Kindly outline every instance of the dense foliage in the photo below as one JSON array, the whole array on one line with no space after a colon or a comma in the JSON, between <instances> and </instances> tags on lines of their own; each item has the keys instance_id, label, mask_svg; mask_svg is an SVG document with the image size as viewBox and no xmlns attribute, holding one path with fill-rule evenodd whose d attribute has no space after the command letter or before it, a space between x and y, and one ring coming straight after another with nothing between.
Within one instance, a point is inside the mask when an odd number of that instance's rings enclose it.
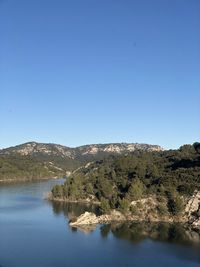
<instances>
[{"instance_id":1,"label":"dense foliage","mask_svg":"<svg viewBox=\"0 0 200 267\"><path fill-rule=\"evenodd\" d=\"M0 156L0 181L20 180L25 179L23 180L28 180L46 178L57 177L61 177L65 176L67 170L74 168L74 162L67 161L61 158L54 157L34 156L22 156L18 154L13 155Z\"/></svg>"},{"instance_id":2,"label":"dense foliage","mask_svg":"<svg viewBox=\"0 0 200 267\"><path fill-rule=\"evenodd\" d=\"M101 202L101 208L103 212L108 212L110 208L117 208L125 212L130 209L130 205L131 201L140 199L141 197L150 195L165 196L168 200L168 211L175 215L182 209L183 205L180 195L189 195L193 193L195 189L200 189L200 143L195 143L193 146L189 145L184 145L177 150L173 150L158 152L140 152L128 154L126 156L110 157L106 159L94 162L83 167L74 172L66 181L64 185L55 186L52 191L54 198L60 198L73 201L89 199L93 201L97 201ZM165 207L160 204L160 213L165 212Z\"/></svg>"}]
</instances>

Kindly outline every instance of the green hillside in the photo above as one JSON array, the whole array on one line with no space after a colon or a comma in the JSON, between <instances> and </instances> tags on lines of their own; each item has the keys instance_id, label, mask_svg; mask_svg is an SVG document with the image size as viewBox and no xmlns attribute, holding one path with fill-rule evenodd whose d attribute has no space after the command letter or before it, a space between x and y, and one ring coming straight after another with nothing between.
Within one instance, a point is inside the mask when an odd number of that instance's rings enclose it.
<instances>
[{"instance_id":1,"label":"green hillside","mask_svg":"<svg viewBox=\"0 0 200 267\"><path fill-rule=\"evenodd\" d=\"M177 150L173 150L157 152L139 152L117 157L112 157L92 163L87 167L82 168L77 171L67 179L64 185L55 186L52 191L54 198L72 201L88 200L101 202L103 209L118 208L126 209L130 202L152 194L159 196L167 197L172 200L171 205L171 210L181 208L180 197L183 195L189 195L193 193L195 189L200 189L200 142L193 145L184 145Z\"/></svg>"}]
</instances>

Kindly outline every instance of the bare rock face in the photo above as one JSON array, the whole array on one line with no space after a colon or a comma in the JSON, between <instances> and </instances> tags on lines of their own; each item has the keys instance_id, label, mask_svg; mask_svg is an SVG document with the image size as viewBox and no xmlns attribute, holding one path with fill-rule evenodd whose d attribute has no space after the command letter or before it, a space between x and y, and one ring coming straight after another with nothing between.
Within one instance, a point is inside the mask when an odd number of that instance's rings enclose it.
<instances>
[{"instance_id":1,"label":"bare rock face","mask_svg":"<svg viewBox=\"0 0 200 267\"><path fill-rule=\"evenodd\" d=\"M114 210L110 213L112 214L106 214L99 216L98 217L98 222L102 224L104 223L108 223L114 221L112 222L121 221L126 221L126 218L121 212Z\"/></svg>"},{"instance_id":2,"label":"bare rock face","mask_svg":"<svg viewBox=\"0 0 200 267\"><path fill-rule=\"evenodd\" d=\"M199 228L200 230L200 191L195 191L193 195L188 201L185 209L185 213L187 218L187 221L195 228Z\"/></svg>"},{"instance_id":3,"label":"bare rock face","mask_svg":"<svg viewBox=\"0 0 200 267\"><path fill-rule=\"evenodd\" d=\"M110 213L112 214L107 214L99 216L97 216L93 213L89 212L86 212L80 215L76 220L77 221L72 221L69 223L71 227L72 226L76 226L74 227L85 225L99 224L108 223L114 221L126 221L126 218L121 212L114 210Z\"/></svg>"},{"instance_id":4,"label":"bare rock face","mask_svg":"<svg viewBox=\"0 0 200 267\"><path fill-rule=\"evenodd\" d=\"M188 215L189 217L191 216L193 212L198 211L200 207L200 191L195 191L193 195L189 200L186 206L185 211Z\"/></svg>"},{"instance_id":5,"label":"bare rock face","mask_svg":"<svg viewBox=\"0 0 200 267\"><path fill-rule=\"evenodd\" d=\"M97 216L93 213L89 212L86 212L82 214L77 218L77 220L73 222L70 222L70 226L88 225L94 224L98 224L99 221Z\"/></svg>"},{"instance_id":6,"label":"bare rock face","mask_svg":"<svg viewBox=\"0 0 200 267\"><path fill-rule=\"evenodd\" d=\"M17 146L4 149L0 149L0 155L11 155L16 153L24 156L31 155L36 155L40 154L52 156L59 156L63 158L67 158L74 159L91 155L97 155L98 153L102 154L122 154L135 151L163 151L164 149L157 145L144 144L132 143L131 144L127 143L104 144L98 144L86 145L74 148L68 147L61 145L44 143L31 142L23 144Z\"/></svg>"},{"instance_id":7,"label":"bare rock face","mask_svg":"<svg viewBox=\"0 0 200 267\"><path fill-rule=\"evenodd\" d=\"M200 230L200 218L196 218L198 219L194 220L193 224L192 222L192 226L195 230L196 229Z\"/></svg>"}]
</instances>

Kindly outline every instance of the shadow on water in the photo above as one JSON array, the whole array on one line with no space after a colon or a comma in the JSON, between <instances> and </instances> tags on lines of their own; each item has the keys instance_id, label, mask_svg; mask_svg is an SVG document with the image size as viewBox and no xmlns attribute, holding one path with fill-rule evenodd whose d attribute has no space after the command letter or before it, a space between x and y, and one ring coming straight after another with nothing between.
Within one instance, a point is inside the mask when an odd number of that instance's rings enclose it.
<instances>
[{"instance_id":1,"label":"shadow on water","mask_svg":"<svg viewBox=\"0 0 200 267\"><path fill-rule=\"evenodd\" d=\"M192 244L200 246L200 233L197 232L188 228L184 225L180 224L156 223L118 223L118 224L115 223L107 225L102 225L100 229L101 235L104 239L111 233L116 238L122 239L130 241L134 243L140 243L146 239L150 239L156 241L165 242L184 245L190 245Z\"/></svg>"},{"instance_id":2,"label":"shadow on water","mask_svg":"<svg viewBox=\"0 0 200 267\"><path fill-rule=\"evenodd\" d=\"M77 217L79 216L86 211L95 213L95 214L99 215L99 210L97 205L80 204L74 203L53 202L49 202L52 204L52 208L55 215L59 215L64 214L67 219L70 220L75 217Z\"/></svg>"},{"instance_id":3,"label":"shadow on water","mask_svg":"<svg viewBox=\"0 0 200 267\"><path fill-rule=\"evenodd\" d=\"M200 247L200 233L191 229L184 224L154 223L142 223L132 222L122 223L118 223L106 224L100 226L100 233L103 239L107 238L110 233L115 238L127 240L133 243L139 243L147 239L150 239L154 241L166 242L171 243L185 245L196 245ZM55 215L64 215L69 220L79 216L86 211L93 212L99 216L99 211L98 206L94 205L71 203L52 202L52 208ZM74 233L78 230L86 233L90 233L96 229L96 225L84 225L77 228L71 227L70 228Z\"/></svg>"}]
</instances>

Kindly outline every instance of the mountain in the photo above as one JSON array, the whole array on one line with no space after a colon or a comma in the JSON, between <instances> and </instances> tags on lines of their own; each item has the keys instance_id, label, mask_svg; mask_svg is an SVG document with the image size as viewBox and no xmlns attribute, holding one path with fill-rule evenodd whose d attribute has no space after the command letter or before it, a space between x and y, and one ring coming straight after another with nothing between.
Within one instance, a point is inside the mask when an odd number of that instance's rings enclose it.
<instances>
[{"instance_id":1,"label":"mountain","mask_svg":"<svg viewBox=\"0 0 200 267\"><path fill-rule=\"evenodd\" d=\"M8 155L19 154L23 156L45 155L52 156L56 156L64 158L78 159L93 155L104 154L120 154L137 151L160 151L164 149L157 145L142 144L134 143L129 144L127 143L122 143L100 144L96 144L80 146L75 148L71 148L69 147L56 144L41 143L33 142L28 143L22 144L14 147L10 147L5 149L0 149L0 155Z\"/></svg>"},{"instance_id":2,"label":"mountain","mask_svg":"<svg viewBox=\"0 0 200 267\"><path fill-rule=\"evenodd\" d=\"M24 144L19 145L0 150L0 180L17 180L21 179L25 180L30 179L38 179L50 177L59 177L67 175L68 173L89 162L99 160L112 155L123 155L131 152L148 151L161 151L164 149L157 145L142 144L134 143L130 144L124 143L102 144L98 144L86 145L74 148L69 147L56 144L41 143L33 142L29 142Z\"/></svg>"}]
</instances>

